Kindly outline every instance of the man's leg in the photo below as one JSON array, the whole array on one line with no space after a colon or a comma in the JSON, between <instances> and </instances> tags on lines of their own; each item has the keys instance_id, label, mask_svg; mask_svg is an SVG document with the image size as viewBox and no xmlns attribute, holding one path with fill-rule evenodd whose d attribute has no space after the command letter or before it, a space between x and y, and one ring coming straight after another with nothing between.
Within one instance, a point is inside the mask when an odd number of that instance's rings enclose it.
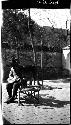
<instances>
[{"instance_id":1,"label":"man's leg","mask_svg":"<svg viewBox=\"0 0 71 125\"><path fill-rule=\"evenodd\" d=\"M5 103L9 103L9 101L12 97L12 93L13 83L8 83L6 86L6 87L9 97L7 100L6 102L5 100Z\"/></svg>"},{"instance_id":2,"label":"man's leg","mask_svg":"<svg viewBox=\"0 0 71 125\"><path fill-rule=\"evenodd\" d=\"M20 83L19 82L15 82L13 85L13 97L12 95L13 99L17 94L17 91L20 86Z\"/></svg>"},{"instance_id":3,"label":"man's leg","mask_svg":"<svg viewBox=\"0 0 71 125\"><path fill-rule=\"evenodd\" d=\"M8 83L6 86L6 88L10 99L12 97L12 93L13 83Z\"/></svg>"},{"instance_id":4,"label":"man's leg","mask_svg":"<svg viewBox=\"0 0 71 125\"><path fill-rule=\"evenodd\" d=\"M8 99L5 103L9 104L10 103L14 101L15 97L15 96L17 93L17 91L20 85L19 82L15 82L17 83L13 83L13 85L11 85L11 86L13 89L13 93L12 97ZM12 94L12 89L10 88L10 85L7 86L7 90L10 96L11 92ZM11 91L9 91L9 87L10 89Z\"/></svg>"}]
</instances>

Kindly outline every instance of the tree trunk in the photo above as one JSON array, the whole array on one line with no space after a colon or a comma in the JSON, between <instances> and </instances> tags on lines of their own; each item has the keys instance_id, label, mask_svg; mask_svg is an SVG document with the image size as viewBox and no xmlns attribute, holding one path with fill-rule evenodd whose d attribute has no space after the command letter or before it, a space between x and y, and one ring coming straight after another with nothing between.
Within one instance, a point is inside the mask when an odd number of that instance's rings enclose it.
<instances>
[{"instance_id":1,"label":"tree trunk","mask_svg":"<svg viewBox=\"0 0 71 125\"><path fill-rule=\"evenodd\" d=\"M42 45L42 33L41 35L41 67L42 79L42 87L43 85L43 69L42 71L43 67L42 60L43 56Z\"/></svg>"},{"instance_id":2,"label":"tree trunk","mask_svg":"<svg viewBox=\"0 0 71 125\"><path fill-rule=\"evenodd\" d=\"M33 41L33 37L32 37L30 29L30 7L29 10L29 14L28 25L29 33L31 41L31 44L33 49L33 53L34 63L36 67L36 54ZM35 84L35 78L34 80L34 86Z\"/></svg>"},{"instance_id":3,"label":"tree trunk","mask_svg":"<svg viewBox=\"0 0 71 125\"><path fill-rule=\"evenodd\" d=\"M35 64L36 61L36 56L35 58L36 54L34 47L33 38L30 31L30 7L28 11L29 11L29 12L28 25L29 32L31 41L31 43L33 50L34 62L35 65L36 63Z\"/></svg>"}]
</instances>

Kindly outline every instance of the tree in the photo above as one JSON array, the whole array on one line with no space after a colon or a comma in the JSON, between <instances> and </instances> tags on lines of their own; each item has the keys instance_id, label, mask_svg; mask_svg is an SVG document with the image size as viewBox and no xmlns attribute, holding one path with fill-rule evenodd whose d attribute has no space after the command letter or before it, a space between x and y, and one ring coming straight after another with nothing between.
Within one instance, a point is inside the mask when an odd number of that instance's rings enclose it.
<instances>
[{"instance_id":1,"label":"tree","mask_svg":"<svg viewBox=\"0 0 71 125\"><path fill-rule=\"evenodd\" d=\"M7 9L3 10L3 19L2 34L2 42L5 41L9 43L12 49L13 45L16 47L17 51L18 54L19 51L18 49L20 45L22 42L22 44L27 42L26 39L29 35L28 20L28 18L24 13L20 12L18 14L18 9ZM31 26L30 27L31 35L33 35L33 30L34 20L33 22L30 18Z\"/></svg>"}]
</instances>

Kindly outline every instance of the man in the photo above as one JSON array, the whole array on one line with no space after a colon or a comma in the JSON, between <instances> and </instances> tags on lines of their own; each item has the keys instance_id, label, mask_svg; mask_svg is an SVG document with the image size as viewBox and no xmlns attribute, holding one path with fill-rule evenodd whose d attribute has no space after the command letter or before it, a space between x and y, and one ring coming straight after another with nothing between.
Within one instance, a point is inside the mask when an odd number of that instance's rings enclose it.
<instances>
[{"instance_id":1,"label":"man","mask_svg":"<svg viewBox=\"0 0 71 125\"><path fill-rule=\"evenodd\" d=\"M17 91L23 81L25 88L27 85L27 80L22 78L21 69L19 65L18 64L17 60L13 58L12 61L12 66L9 74L9 78L7 80L8 82L6 86L7 91L9 96L8 100L5 102L8 103L13 102L15 98L16 94L17 96ZM13 90L13 95L12 92L12 88Z\"/></svg>"}]
</instances>

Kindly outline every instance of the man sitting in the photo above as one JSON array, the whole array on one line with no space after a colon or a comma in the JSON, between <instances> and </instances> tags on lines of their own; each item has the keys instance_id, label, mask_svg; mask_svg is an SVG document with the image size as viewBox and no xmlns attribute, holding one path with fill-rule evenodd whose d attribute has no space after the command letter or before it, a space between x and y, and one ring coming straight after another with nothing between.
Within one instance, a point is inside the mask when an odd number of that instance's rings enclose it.
<instances>
[{"instance_id":1,"label":"man sitting","mask_svg":"<svg viewBox=\"0 0 71 125\"><path fill-rule=\"evenodd\" d=\"M27 80L22 78L21 70L18 64L18 62L15 59L12 59L12 66L9 74L9 78L7 79L8 82L6 86L6 88L9 96L8 100L6 101L6 103L10 103L10 102L13 102L15 98L16 95L17 95L17 91L20 86L22 82L23 81L24 87L26 87L27 86ZM12 94L12 89L13 89L13 94ZM23 79L23 80L22 80Z\"/></svg>"}]
</instances>

